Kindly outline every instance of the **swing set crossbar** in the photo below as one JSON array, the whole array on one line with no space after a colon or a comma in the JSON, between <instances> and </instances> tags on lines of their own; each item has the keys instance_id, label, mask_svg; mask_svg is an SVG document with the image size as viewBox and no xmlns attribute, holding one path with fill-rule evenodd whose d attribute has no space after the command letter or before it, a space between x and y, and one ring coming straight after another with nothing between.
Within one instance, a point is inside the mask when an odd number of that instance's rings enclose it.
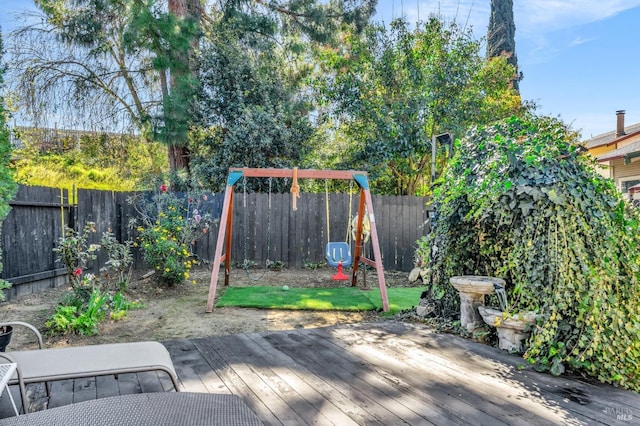
<instances>
[{"instance_id":1,"label":"swing set crossbar","mask_svg":"<svg viewBox=\"0 0 640 426\"><path fill-rule=\"evenodd\" d=\"M385 312L389 312L389 306L382 262L382 257L375 222L375 218L367 175L365 171L341 170L291 169L259 168L230 168L226 187L215 252L206 312L213 312L218 279L221 265L224 261L225 269L225 286L229 286L231 242L233 210L234 186L242 177L271 178L292 178L297 187L296 178L309 179L322 179L355 180L360 189L360 196L353 261L352 276L352 286L356 286L358 269L360 263L371 266L376 269L383 308ZM374 260L366 258L360 254L365 210L368 211L370 226L370 236L373 250ZM294 195L294 211L295 209L295 197Z\"/></svg>"},{"instance_id":2,"label":"swing set crossbar","mask_svg":"<svg viewBox=\"0 0 640 426\"><path fill-rule=\"evenodd\" d=\"M307 169L297 169L299 170L289 169L261 168L230 168L229 173L240 172L247 177L259 177L266 178L270 177L275 178L293 178L294 174L297 170L297 177L303 179L329 179L348 180L355 179L355 176L361 175L366 177L367 173L362 171L344 170L329 170Z\"/></svg>"}]
</instances>

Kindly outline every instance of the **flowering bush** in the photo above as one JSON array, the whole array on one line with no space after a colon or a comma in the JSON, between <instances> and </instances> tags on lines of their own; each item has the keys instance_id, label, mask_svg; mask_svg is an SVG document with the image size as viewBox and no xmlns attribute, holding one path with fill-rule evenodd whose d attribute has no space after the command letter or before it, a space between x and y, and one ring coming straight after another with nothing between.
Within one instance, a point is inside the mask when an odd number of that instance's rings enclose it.
<instances>
[{"instance_id":1,"label":"flowering bush","mask_svg":"<svg viewBox=\"0 0 640 426\"><path fill-rule=\"evenodd\" d=\"M101 245L88 243L90 234L96 232L94 222L88 222L80 233L69 228L65 228L65 235L59 239L57 247L53 249L58 255L58 261L63 262L67 271L72 288L70 292L66 293L57 307L55 313L45 324L48 329L58 333L76 332L87 335L92 335L98 333L98 325L105 317L107 312L111 309L111 318L115 320L123 318L126 314L126 310L141 306L139 302L127 303L121 292L126 288L130 275L130 266L133 260L130 250L130 241L122 244L117 241L111 232L103 232L101 240ZM85 272L89 262L96 259L97 251L102 248L107 251L108 257L107 264L99 270L105 274L107 285L113 277L120 291L111 297L109 290L103 290L103 282L93 274Z\"/></svg>"},{"instance_id":2,"label":"flowering bush","mask_svg":"<svg viewBox=\"0 0 640 426\"><path fill-rule=\"evenodd\" d=\"M206 195L196 197L188 194L183 198L169 191L167 185L161 185L159 192L154 194L150 200L138 197L131 200L140 214L140 223L136 220L132 224L138 230L138 241L133 245L141 247L144 260L149 266L153 267L160 282L169 285L179 284L188 279L190 269L197 263L191 251L192 246L196 240L208 232L212 221L210 215L200 211L203 202L207 200Z\"/></svg>"},{"instance_id":3,"label":"flowering bush","mask_svg":"<svg viewBox=\"0 0 640 426\"><path fill-rule=\"evenodd\" d=\"M71 285L75 289L82 286L82 273L89 262L96 259L96 250L100 247L94 244L88 245L89 234L96 232L94 222L87 222L81 233L77 232L71 228L65 227L65 234L58 240L58 246L52 250L58 254L57 261L61 261L64 265L70 278Z\"/></svg>"}]
</instances>

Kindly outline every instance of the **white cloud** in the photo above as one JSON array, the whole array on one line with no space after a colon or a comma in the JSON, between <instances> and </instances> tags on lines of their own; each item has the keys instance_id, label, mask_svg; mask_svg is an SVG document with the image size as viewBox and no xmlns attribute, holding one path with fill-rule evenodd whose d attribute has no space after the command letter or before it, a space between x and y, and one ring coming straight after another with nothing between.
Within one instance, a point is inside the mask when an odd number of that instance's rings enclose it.
<instances>
[{"instance_id":1,"label":"white cloud","mask_svg":"<svg viewBox=\"0 0 640 426\"><path fill-rule=\"evenodd\" d=\"M596 39L597 38L593 37L583 38L582 36L578 36L568 43L570 47L575 46L581 45L587 43Z\"/></svg>"},{"instance_id":2,"label":"white cloud","mask_svg":"<svg viewBox=\"0 0 640 426\"><path fill-rule=\"evenodd\" d=\"M529 46L526 51L519 51L519 56L531 63L540 63L547 62L564 50L594 40L591 34L580 34L583 25L607 19L625 11L640 6L640 0L514 0L514 18L516 26L517 44ZM378 6L381 18L387 20L394 18L404 17L410 22L415 22L419 19L425 20L430 14L438 14L446 20L456 20L459 24L473 27L476 38L485 37L490 17L490 0L442 0L438 1L416 0L381 0ZM558 31L566 31L565 35L558 37Z\"/></svg>"},{"instance_id":3,"label":"white cloud","mask_svg":"<svg viewBox=\"0 0 640 426\"><path fill-rule=\"evenodd\" d=\"M514 3L514 12L517 30L526 34L537 33L546 33L557 30L570 28L606 19L624 11L640 6L640 0L528 0Z\"/></svg>"},{"instance_id":4,"label":"white cloud","mask_svg":"<svg viewBox=\"0 0 640 426\"><path fill-rule=\"evenodd\" d=\"M517 32L524 36L529 37L535 34L544 34L563 29L575 27L609 18L620 13L640 6L640 0L514 0L514 16ZM415 22L419 19L425 20L430 14L438 14L449 20L455 20L462 24L472 25L476 34L482 36L486 31L489 22L490 8L490 0L464 0L416 1L384 0L379 2L378 8L381 13L381 18L388 20L404 16L409 22Z\"/></svg>"}]
</instances>

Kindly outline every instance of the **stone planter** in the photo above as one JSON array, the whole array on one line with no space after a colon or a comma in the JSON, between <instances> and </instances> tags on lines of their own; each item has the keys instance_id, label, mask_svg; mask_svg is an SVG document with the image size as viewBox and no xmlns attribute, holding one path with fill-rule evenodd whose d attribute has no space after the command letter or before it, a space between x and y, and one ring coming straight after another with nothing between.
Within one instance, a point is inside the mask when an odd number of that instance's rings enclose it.
<instances>
[{"instance_id":1,"label":"stone planter","mask_svg":"<svg viewBox=\"0 0 640 426\"><path fill-rule=\"evenodd\" d=\"M496 327L499 339L499 348L511 352L522 353L524 350L524 341L530 336L530 326L536 323L537 315L532 312L523 313L504 319L502 311L479 305L478 310L484 321L488 326Z\"/></svg>"},{"instance_id":2,"label":"stone planter","mask_svg":"<svg viewBox=\"0 0 640 426\"><path fill-rule=\"evenodd\" d=\"M477 308L485 304L484 297L485 295L493 293L495 285L504 286L504 279L482 276L455 276L450 278L450 283L460 293L460 316L461 326L471 333L482 325L482 319L478 312Z\"/></svg>"}]
</instances>

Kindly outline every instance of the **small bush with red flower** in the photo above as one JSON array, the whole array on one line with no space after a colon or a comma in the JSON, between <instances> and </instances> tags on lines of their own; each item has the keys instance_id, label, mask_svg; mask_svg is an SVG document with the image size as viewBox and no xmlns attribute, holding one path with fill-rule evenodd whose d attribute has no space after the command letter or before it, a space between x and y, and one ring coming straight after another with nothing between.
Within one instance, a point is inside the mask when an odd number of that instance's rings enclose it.
<instances>
[{"instance_id":1,"label":"small bush with red flower","mask_svg":"<svg viewBox=\"0 0 640 426\"><path fill-rule=\"evenodd\" d=\"M188 279L190 270L198 262L192 252L192 248L196 241L209 231L212 221L211 216L202 211L204 203L208 200L206 195L186 194L182 196L170 191L167 185L163 184L159 186L159 191L146 198L141 194L129 200L136 208L140 217L129 224L138 231L137 242L133 244L140 247L145 261L150 267L154 268L158 282L168 285L173 285L181 283Z\"/></svg>"},{"instance_id":2,"label":"small bush with red flower","mask_svg":"<svg viewBox=\"0 0 640 426\"><path fill-rule=\"evenodd\" d=\"M88 263L96 259L96 255L97 245L88 243L90 234L96 232L95 226L95 222L87 222L82 231L83 232L77 232L69 227L65 227L65 235L59 239L58 246L52 250L59 255L57 261L61 261L64 265L69 276L71 285L74 289L82 285L82 271L87 268Z\"/></svg>"},{"instance_id":3,"label":"small bush with red flower","mask_svg":"<svg viewBox=\"0 0 640 426\"><path fill-rule=\"evenodd\" d=\"M122 292L126 289L130 276L130 270L133 258L130 252L131 242L119 243L110 231L102 233L101 244L89 244L91 233L96 233L95 223L88 221L81 233L66 227L64 236L59 239L58 244L53 250L58 256L57 260L63 263L67 272L72 289L63 295L54 315L46 323L47 328L54 332L66 333L73 332L89 335L97 333L99 322L105 318L107 312L111 311L110 318L117 320L127 315L125 310L143 306L140 302L127 302ZM108 259L100 270L104 275L99 277L86 271L91 262L97 258L97 252L102 249L106 251Z\"/></svg>"}]
</instances>

